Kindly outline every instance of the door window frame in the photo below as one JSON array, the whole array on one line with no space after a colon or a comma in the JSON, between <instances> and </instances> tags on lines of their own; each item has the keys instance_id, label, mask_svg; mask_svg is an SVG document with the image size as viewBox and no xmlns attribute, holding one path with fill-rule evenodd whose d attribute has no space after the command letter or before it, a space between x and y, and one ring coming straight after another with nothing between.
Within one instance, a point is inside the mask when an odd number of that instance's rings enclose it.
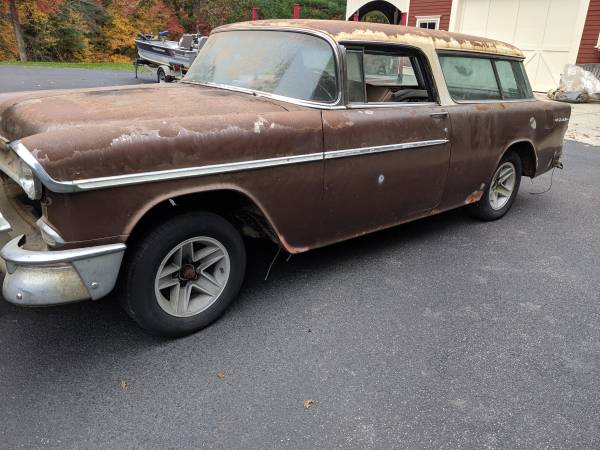
<instances>
[{"instance_id":1,"label":"door window frame","mask_svg":"<svg viewBox=\"0 0 600 450\"><path fill-rule=\"evenodd\" d=\"M412 46L399 44L375 44L367 42L350 42L341 44L343 59L343 75L344 97L346 107L350 109L383 108L410 107L440 105L440 99L429 60L420 48ZM366 50L370 50L376 53L383 53L394 54L400 56L410 56L414 57L419 65L419 69L422 75L424 84L429 94L430 101L424 102L367 102L365 76L363 63L361 67L361 71L364 95L365 102L349 102L349 89L347 59L347 51L359 51L363 56Z\"/></svg>"}]
</instances>

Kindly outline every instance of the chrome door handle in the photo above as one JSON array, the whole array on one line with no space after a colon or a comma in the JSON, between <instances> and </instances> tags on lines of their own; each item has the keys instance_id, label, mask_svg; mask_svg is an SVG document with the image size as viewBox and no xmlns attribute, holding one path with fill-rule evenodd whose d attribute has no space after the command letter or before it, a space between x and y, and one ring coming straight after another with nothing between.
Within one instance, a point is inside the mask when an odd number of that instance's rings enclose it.
<instances>
[{"instance_id":1,"label":"chrome door handle","mask_svg":"<svg viewBox=\"0 0 600 450\"><path fill-rule=\"evenodd\" d=\"M434 118L440 118L449 116L447 111L443 111L441 112L435 112L430 114L431 117Z\"/></svg>"}]
</instances>

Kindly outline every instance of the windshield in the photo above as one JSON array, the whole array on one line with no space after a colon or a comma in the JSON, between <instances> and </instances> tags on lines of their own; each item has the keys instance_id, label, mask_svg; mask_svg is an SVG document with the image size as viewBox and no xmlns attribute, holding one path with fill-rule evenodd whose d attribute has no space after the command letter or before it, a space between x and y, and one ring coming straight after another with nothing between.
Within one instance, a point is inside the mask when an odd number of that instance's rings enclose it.
<instances>
[{"instance_id":1,"label":"windshield","mask_svg":"<svg viewBox=\"0 0 600 450\"><path fill-rule=\"evenodd\" d=\"M318 37L302 33L279 31L232 31L213 34L208 40L185 76L184 81L221 84L308 101L332 103L338 98L338 92L335 59L333 49L325 40Z\"/></svg>"}]
</instances>

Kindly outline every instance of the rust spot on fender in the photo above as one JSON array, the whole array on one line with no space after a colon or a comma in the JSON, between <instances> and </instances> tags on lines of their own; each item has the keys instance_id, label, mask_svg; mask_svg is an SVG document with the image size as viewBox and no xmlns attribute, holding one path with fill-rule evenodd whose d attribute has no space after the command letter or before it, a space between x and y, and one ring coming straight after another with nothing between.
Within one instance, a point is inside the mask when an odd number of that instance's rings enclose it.
<instances>
[{"instance_id":1,"label":"rust spot on fender","mask_svg":"<svg viewBox=\"0 0 600 450\"><path fill-rule=\"evenodd\" d=\"M479 189L471 193L465 200L465 204L471 204L480 201L484 193L485 188L485 184L483 183L482 183Z\"/></svg>"}]
</instances>

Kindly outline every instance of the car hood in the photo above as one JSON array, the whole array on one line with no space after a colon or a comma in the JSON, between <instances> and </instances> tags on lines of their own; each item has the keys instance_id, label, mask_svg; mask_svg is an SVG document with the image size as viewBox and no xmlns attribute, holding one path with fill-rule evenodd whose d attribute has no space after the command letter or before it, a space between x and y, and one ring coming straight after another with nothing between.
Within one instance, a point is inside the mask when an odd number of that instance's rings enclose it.
<instances>
[{"instance_id":1,"label":"car hood","mask_svg":"<svg viewBox=\"0 0 600 450\"><path fill-rule=\"evenodd\" d=\"M0 94L0 134L9 140L15 140L52 130L94 125L126 123L130 124L154 119L171 120L175 118L214 115L228 115L240 113L265 113L285 110L286 108L280 103L246 94L191 84L156 84L150 85L74 90L46 91Z\"/></svg>"},{"instance_id":2,"label":"car hood","mask_svg":"<svg viewBox=\"0 0 600 450\"><path fill-rule=\"evenodd\" d=\"M190 84L162 85L156 85L65 91L32 92L0 95L0 135L11 141L19 140L50 177L58 181L70 181L177 169L284 156L305 150L290 145L290 140L296 140L311 151L319 151L322 147L322 125L320 111L249 94Z\"/></svg>"}]
</instances>

